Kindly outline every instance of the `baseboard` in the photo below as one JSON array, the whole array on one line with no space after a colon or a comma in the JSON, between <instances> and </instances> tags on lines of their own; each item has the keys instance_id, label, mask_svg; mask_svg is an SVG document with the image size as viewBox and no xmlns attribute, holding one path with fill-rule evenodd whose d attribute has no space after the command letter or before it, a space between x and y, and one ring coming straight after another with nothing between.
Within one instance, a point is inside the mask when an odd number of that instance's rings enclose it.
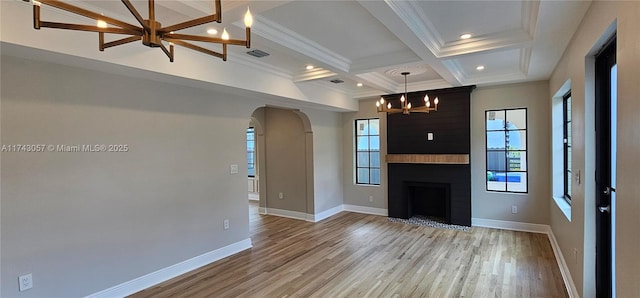
<instances>
[{"instance_id":1,"label":"baseboard","mask_svg":"<svg viewBox=\"0 0 640 298\"><path fill-rule=\"evenodd\" d=\"M570 272L565 259L561 251L554 234L551 228L549 226L547 234L556 258L563 279L569 296L571 298L575 297L579 297L578 291L574 283Z\"/></svg>"},{"instance_id":2,"label":"baseboard","mask_svg":"<svg viewBox=\"0 0 640 298\"><path fill-rule=\"evenodd\" d=\"M259 207L258 209L258 213L263 215L267 214L267 208L263 207Z\"/></svg>"},{"instance_id":3,"label":"baseboard","mask_svg":"<svg viewBox=\"0 0 640 298\"><path fill-rule=\"evenodd\" d=\"M316 214L311 216L308 221L314 222L318 222L343 211L344 211L344 205L340 205L335 207Z\"/></svg>"},{"instance_id":4,"label":"baseboard","mask_svg":"<svg viewBox=\"0 0 640 298\"><path fill-rule=\"evenodd\" d=\"M135 293L153 286L183 274L214 262L252 247L251 239L249 238L243 240L215 250L195 257L148 274L120 284L102 291L87 296L87 297L100 298L124 297Z\"/></svg>"},{"instance_id":5,"label":"baseboard","mask_svg":"<svg viewBox=\"0 0 640 298\"><path fill-rule=\"evenodd\" d=\"M266 208L266 212L265 214L278 216L295 219L303 220L308 221L309 217L307 213L279 209L271 208Z\"/></svg>"},{"instance_id":6,"label":"baseboard","mask_svg":"<svg viewBox=\"0 0 640 298\"><path fill-rule=\"evenodd\" d=\"M472 226L477 227L495 228L498 229L520 231L538 233L542 233L547 234L549 230L549 226L548 225L517 222L497 220L488 219L472 218Z\"/></svg>"},{"instance_id":7,"label":"baseboard","mask_svg":"<svg viewBox=\"0 0 640 298\"><path fill-rule=\"evenodd\" d=\"M579 297L577 289L574 283L564 257L551 228L547 225L516 222L496 220L486 219L472 218L472 226L477 227L482 227L509 230L529 232L547 234L560 271L566 288L570 298Z\"/></svg>"},{"instance_id":8,"label":"baseboard","mask_svg":"<svg viewBox=\"0 0 640 298\"><path fill-rule=\"evenodd\" d=\"M358 213L369 214L375 215L388 216L388 209L377 208L371 207L362 206L354 205L349 205L345 204L344 206L343 204L344 210L345 211L354 212Z\"/></svg>"}]
</instances>

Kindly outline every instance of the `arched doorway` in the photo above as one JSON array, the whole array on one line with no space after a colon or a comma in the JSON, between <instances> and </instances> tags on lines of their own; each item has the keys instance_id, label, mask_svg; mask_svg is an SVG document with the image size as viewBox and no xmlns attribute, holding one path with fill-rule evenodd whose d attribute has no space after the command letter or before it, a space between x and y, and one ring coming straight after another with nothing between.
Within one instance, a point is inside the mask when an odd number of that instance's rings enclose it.
<instances>
[{"instance_id":1,"label":"arched doorway","mask_svg":"<svg viewBox=\"0 0 640 298\"><path fill-rule=\"evenodd\" d=\"M314 214L313 159L313 135L309 119L304 113L297 110L285 109L273 107L263 107L255 110L252 114L250 120L250 125L253 129L254 139L254 150L255 174L253 179L259 194L258 213L283 216L306 220Z\"/></svg>"}]
</instances>

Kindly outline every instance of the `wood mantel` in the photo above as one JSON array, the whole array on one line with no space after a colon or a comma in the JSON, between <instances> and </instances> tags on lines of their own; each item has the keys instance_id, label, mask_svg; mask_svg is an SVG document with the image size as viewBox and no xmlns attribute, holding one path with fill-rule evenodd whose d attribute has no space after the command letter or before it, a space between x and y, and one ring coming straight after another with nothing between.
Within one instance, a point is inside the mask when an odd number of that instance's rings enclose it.
<instances>
[{"instance_id":1,"label":"wood mantel","mask_svg":"<svg viewBox=\"0 0 640 298\"><path fill-rule=\"evenodd\" d=\"M384 160L388 163L418 164L470 164L470 158L469 154L387 154Z\"/></svg>"}]
</instances>

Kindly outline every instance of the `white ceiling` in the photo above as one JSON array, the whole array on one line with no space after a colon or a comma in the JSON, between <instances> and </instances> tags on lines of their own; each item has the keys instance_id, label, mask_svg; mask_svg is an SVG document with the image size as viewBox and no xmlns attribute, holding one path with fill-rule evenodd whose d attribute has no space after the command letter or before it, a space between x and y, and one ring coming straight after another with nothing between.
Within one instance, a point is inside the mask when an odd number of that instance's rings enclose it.
<instances>
[{"instance_id":1,"label":"white ceiling","mask_svg":"<svg viewBox=\"0 0 640 298\"><path fill-rule=\"evenodd\" d=\"M468 85L486 85L547 79L550 75L589 6L590 1L467 1L349 0L317 1L222 0L223 23L205 25L189 29L189 33L206 35L206 29L215 28L220 32L225 25L232 38L244 35L241 19L248 5L255 18L253 27L252 48L271 53L265 58L255 58L244 54L248 49L234 46L229 47L230 59L243 59L264 69L286 74L297 84L311 83L342 92L354 98L364 98L404 91L404 80L400 73L404 71L412 72L408 77L408 91ZM212 1L179 1L157 0L156 5L156 17L164 26L209 14L214 10ZM135 20L120 1L98 1L82 0L71 3L134 24ZM147 0L133 0L143 17L147 15ZM469 33L473 37L461 41L460 34ZM339 78L345 83L335 84L328 81ZM317 67L313 70L305 70L307 63ZM486 66L483 71L475 70L478 65ZM175 51L191 51L178 47ZM356 87L357 82L364 83L363 87Z\"/></svg>"}]
</instances>

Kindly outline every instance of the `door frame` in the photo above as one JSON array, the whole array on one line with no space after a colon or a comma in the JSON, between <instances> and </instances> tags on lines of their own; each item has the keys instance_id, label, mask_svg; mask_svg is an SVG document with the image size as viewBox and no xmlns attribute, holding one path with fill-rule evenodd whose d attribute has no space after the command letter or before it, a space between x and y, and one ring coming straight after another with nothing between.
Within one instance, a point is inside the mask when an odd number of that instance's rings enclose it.
<instances>
[{"instance_id":1,"label":"door frame","mask_svg":"<svg viewBox=\"0 0 640 298\"><path fill-rule=\"evenodd\" d=\"M596 55L595 66L595 161L596 168L595 177L595 206L596 258L595 262L596 268L596 297L612 297L612 291L612 243L612 216L616 215L611 213L611 190L611 174L611 69L616 63L616 39L615 34L603 47L601 51Z\"/></svg>"}]
</instances>

